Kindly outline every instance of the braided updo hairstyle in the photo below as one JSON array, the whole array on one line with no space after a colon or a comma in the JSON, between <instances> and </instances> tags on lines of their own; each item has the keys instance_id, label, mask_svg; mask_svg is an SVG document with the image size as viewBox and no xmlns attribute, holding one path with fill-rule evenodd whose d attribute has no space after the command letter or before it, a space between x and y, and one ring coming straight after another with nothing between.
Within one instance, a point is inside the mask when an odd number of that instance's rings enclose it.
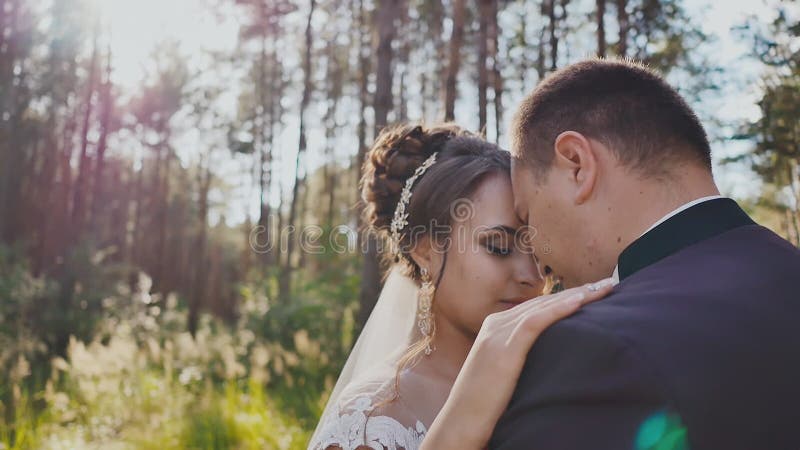
<instances>
[{"instance_id":1,"label":"braided updo hairstyle","mask_svg":"<svg viewBox=\"0 0 800 450\"><path fill-rule=\"evenodd\" d=\"M406 275L418 284L422 282L421 268L415 263L410 254L420 237L429 236L434 246L440 239L450 237L438 229L451 230L454 217L465 218L456 213L459 204L472 196L486 177L494 173L510 174L510 154L496 146L452 123L432 126L404 124L386 128L380 133L365 159L360 186L364 204L363 215L365 224L380 234L386 241L390 240L390 227L405 183L434 152L438 152L436 160L415 182L411 189L411 198L405 209L408 224L400 231L399 253L383 251L384 262L398 264ZM394 383L394 395L379 404L390 403L399 398L399 383L401 371L415 363L432 340L436 329L435 323L430 336L422 337L410 346L398 362ZM435 286L439 286L447 261L447 251L445 251Z\"/></svg>"},{"instance_id":2,"label":"braided updo hairstyle","mask_svg":"<svg viewBox=\"0 0 800 450\"><path fill-rule=\"evenodd\" d=\"M390 226L406 180L413 175L416 169L432 154L438 151L436 162L419 177L411 189L412 196L406 208L408 224L400 232L399 253L397 257L389 252L382 253L390 262L400 264L406 274L419 284L421 277L420 267L412 260L410 253L419 238L427 235L432 238L432 224L449 230L453 220L453 210L459 202L471 197L486 176L496 173L510 174L510 154L496 146L452 123L446 123L429 127L423 125L401 124L382 130L366 157L361 181L364 221L388 240ZM436 283L437 287L444 270L446 254ZM436 238L440 240L443 236L437 233Z\"/></svg>"}]
</instances>

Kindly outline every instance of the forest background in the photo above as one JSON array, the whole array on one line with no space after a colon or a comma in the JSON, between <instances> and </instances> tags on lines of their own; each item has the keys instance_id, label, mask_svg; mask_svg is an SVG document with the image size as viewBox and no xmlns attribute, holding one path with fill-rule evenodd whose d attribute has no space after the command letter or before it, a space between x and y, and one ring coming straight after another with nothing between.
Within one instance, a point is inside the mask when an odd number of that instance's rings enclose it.
<instances>
[{"instance_id":1,"label":"forest background","mask_svg":"<svg viewBox=\"0 0 800 450\"><path fill-rule=\"evenodd\" d=\"M519 99L550 71L591 55L635 58L663 72L697 110L713 142L715 175L724 193L735 198L759 221L800 247L800 2L781 0L0 0L0 449L257 448L303 449L347 355L381 288L376 241L360 225L358 195L359 166L378 131L392 122L453 120L505 147L509 120Z\"/></svg>"}]
</instances>

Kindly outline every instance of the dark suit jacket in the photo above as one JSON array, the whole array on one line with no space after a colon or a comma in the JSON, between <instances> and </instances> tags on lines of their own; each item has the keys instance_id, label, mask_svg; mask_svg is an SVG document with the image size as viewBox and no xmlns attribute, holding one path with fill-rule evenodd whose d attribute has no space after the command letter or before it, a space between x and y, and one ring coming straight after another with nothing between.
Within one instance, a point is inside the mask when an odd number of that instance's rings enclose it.
<instances>
[{"instance_id":1,"label":"dark suit jacket","mask_svg":"<svg viewBox=\"0 0 800 450\"><path fill-rule=\"evenodd\" d=\"M503 450L593 449L800 450L800 251L774 233L756 224L731 199L718 199L691 207L651 230L627 248L619 258L620 283L609 297L587 307L544 332L532 349L509 406L496 427L489 448Z\"/></svg>"}]
</instances>

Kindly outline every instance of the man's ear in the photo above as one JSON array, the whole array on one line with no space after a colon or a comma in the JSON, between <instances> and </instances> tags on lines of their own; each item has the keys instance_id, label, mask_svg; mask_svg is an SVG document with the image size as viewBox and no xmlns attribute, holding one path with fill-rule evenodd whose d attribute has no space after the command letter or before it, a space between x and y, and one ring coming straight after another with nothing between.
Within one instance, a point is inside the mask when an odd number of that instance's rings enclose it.
<instances>
[{"instance_id":1,"label":"man's ear","mask_svg":"<svg viewBox=\"0 0 800 450\"><path fill-rule=\"evenodd\" d=\"M554 159L553 164L568 174L570 182L574 184L575 189L573 197L575 204L582 204L592 196L598 172L598 156L591 141L580 133L573 131L565 131L557 136L554 146Z\"/></svg>"}]
</instances>

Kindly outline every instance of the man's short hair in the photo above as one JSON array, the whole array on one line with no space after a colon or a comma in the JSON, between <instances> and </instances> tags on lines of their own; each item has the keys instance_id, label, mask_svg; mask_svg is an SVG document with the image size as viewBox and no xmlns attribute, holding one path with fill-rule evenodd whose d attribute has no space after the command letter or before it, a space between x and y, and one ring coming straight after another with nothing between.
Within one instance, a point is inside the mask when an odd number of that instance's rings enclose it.
<instances>
[{"instance_id":1,"label":"man's short hair","mask_svg":"<svg viewBox=\"0 0 800 450\"><path fill-rule=\"evenodd\" d=\"M630 60L606 59L595 58L576 63L550 74L524 99L517 111L511 129L512 155L537 173L546 174L553 161L553 146L558 135L566 131L576 131L609 147L623 164L649 175L662 174L674 165L689 162L699 164L711 171L711 158L709 141L698 118L683 98L657 72Z\"/></svg>"}]
</instances>

